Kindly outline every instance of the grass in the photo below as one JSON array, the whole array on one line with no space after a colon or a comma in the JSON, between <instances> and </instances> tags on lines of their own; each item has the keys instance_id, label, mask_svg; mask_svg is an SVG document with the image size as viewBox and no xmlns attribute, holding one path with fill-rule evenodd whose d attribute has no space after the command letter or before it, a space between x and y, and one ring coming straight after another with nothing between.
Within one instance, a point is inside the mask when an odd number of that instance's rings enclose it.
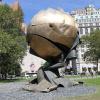
<instances>
[{"instance_id":1,"label":"grass","mask_svg":"<svg viewBox=\"0 0 100 100\"><path fill-rule=\"evenodd\" d=\"M22 77L18 77L14 79L0 79L0 83L4 83L17 82L27 82L32 80L34 78L32 77L28 78Z\"/></svg>"},{"instance_id":2,"label":"grass","mask_svg":"<svg viewBox=\"0 0 100 100\"><path fill-rule=\"evenodd\" d=\"M100 86L100 77L95 78L85 79L80 79L83 81L88 85L99 86Z\"/></svg>"},{"instance_id":3,"label":"grass","mask_svg":"<svg viewBox=\"0 0 100 100\"><path fill-rule=\"evenodd\" d=\"M1 78L0 83L6 83L13 82L17 82L21 80L17 79L2 79Z\"/></svg>"},{"instance_id":4,"label":"grass","mask_svg":"<svg viewBox=\"0 0 100 100\"><path fill-rule=\"evenodd\" d=\"M65 78L80 78L80 75L66 75Z\"/></svg>"},{"instance_id":5,"label":"grass","mask_svg":"<svg viewBox=\"0 0 100 100\"><path fill-rule=\"evenodd\" d=\"M91 86L95 86L97 89L96 93L92 94L89 94L88 96L88 94L84 96L68 97L64 97L56 99L59 100L100 100L100 77L96 77L98 78L89 78L83 79L85 78L81 79L77 79L84 82L85 82L86 85Z\"/></svg>"}]
</instances>

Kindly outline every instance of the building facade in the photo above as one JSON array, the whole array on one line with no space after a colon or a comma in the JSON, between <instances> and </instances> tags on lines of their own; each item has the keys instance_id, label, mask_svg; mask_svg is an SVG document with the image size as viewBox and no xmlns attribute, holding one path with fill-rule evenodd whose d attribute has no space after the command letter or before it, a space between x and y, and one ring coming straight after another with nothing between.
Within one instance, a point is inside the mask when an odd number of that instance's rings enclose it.
<instances>
[{"instance_id":1,"label":"building facade","mask_svg":"<svg viewBox=\"0 0 100 100\"><path fill-rule=\"evenodd\" d=\"M37 72L38 70L42 65L42 63L43 65L46 61L39 57L33 55L29 53L29 48L27 48L27 50L26 54L23 59L22 62L21 66L22 70L22 72L33 73Z\"/></svg>"},{"instance_id":2,"label":"building facade","mask_svg":"<svg viewBox=\"0 0 100 100\"><path fill-rule=\"evenodd\" d=\"M94 5L90 5L82 9L77 9L71 12L71 15L74 17L78 24L79 28L79 36L82 37L84 35L90 34L93 30L100 29L100 9L96 9ZM85 44L83 45L78 46L77 51L78 55L77 64L77 68L78 72L82 72L82 68L86 67L87 68L91 68L89 67L93 68L91 67L96 67L96 65L92 63L86 63L83 58L84 54L87 50L87 48ZM100 69L100 65L98 69L99 71Z\"/></svg>"}]
</instances>

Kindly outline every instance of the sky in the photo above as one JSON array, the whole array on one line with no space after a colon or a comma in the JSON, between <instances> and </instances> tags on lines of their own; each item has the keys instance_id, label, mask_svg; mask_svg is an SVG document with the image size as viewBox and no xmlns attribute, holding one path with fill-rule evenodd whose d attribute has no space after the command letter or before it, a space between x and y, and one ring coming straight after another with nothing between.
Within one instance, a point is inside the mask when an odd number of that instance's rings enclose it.
<instances>
[{"instance_id":1,"label":"sky","mask_svg":"<svg viewBox=\"0 0 100 100\"><path fill-rule=\"evenodd\" d=\"M93 4L96 8L100 8L100 0L19 0L20 6L22 7L24 14L24 19L25 23L29 24L31 20L31 19L35 14L41 10L49 8L53 8L60 9L60 8L67 12L69 12L75 9L82 8L83 8L89 5L89 4ZM4 3L9 4L13 3L15 0L3 0Z\"/></svg>"}]
</instances>

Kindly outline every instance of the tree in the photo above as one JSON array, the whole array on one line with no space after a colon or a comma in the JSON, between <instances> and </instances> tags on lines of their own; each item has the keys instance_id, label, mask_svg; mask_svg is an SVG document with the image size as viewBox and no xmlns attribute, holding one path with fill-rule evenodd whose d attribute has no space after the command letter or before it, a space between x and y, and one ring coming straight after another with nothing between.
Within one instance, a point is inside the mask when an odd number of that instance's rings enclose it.
<instances>
[{"instance_id":1,"label":"tree","mask_svg":"<svg viewBox=\"0 0 100 100\"><path fill-rule=\"evenodd\" d=\"M17 22L17 17L14 11L7 5L0 5L0 28L6 32L13 35L17 35L19 32L19 26Z\"/></svg>"},{"instance_id":2,"label":"tree","mask_svg":"<svg viewBox=\"0 0 100 100\"><path fill-rule=\"evenodd\" d=\"M98 68L98 61L100 58L100 30L96 30L92 32L91 31L90 35L83 36L82 39L82 43L86 45L87 46L87 50L84 55L84 59L87 61L91 62L95 62L97 65Z\"/></svg>"},{"instance_id":3,"label":"tree","mask_svg":"<svg viewBox=\"0 0 100 100\"><path fill-rule=\"evenodd\" d=\"M25 54L26 48L26 44L25 40L26 42L25 35L24 37L21 33L21 28L19 23L22 23L23 18L22 15L18 14L17 13L19 13L18 11L15 13L8 5L1 5L0 8L0 73L2 74L3 78L6 78L8 74L15 74L15 72L19 72L15 70L20 69L18 65L20 64L22 59ZM18 23L18 19L20 19L19 21Z\"/></svg>"}]
</instances>

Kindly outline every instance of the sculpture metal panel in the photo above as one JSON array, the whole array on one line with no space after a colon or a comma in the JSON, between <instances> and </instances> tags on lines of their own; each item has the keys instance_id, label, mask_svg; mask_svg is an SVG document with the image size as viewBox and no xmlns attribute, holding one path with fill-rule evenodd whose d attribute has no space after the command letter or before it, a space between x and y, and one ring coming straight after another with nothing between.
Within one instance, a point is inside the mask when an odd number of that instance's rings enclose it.
<instances>
[{"instance_id":1,"label":"sculpture metal panel","mask_svg":"<svg viewBox=\"0 0 100 100\"><path fill-rule=\"evenodd\" d=\"M63 11L58 10L50 8L46 10L43 10L38 13L33 17L31 22L29 26L28 27L27 36L27 40L28 44L30 47L30 53L37 56L42 58L46 60L49 64L46 68L42 67L39 70L37 74L37 79L32 81L33 83L36 82L38 87L39 85L40 87L38 88L37 86L36 90L38 90L41 86L40 84L45 81L48 85L43 87L46 89L42 89L38 91L44 91L42 90L49 89L45 91L49 91L53 89L57 88L58 85L57 84L53 84L46 74L45 73L46 70L52 71L54 73L59 77L60 77L58 70L58 68L64 67L67 64L68 60L72 58L74 56L70 54L76 47L79 42L78 33L78 28L76 23L73 17ZM71 55L70 56L70 57L67 56Z\"/></svg>"}]
</instances>

